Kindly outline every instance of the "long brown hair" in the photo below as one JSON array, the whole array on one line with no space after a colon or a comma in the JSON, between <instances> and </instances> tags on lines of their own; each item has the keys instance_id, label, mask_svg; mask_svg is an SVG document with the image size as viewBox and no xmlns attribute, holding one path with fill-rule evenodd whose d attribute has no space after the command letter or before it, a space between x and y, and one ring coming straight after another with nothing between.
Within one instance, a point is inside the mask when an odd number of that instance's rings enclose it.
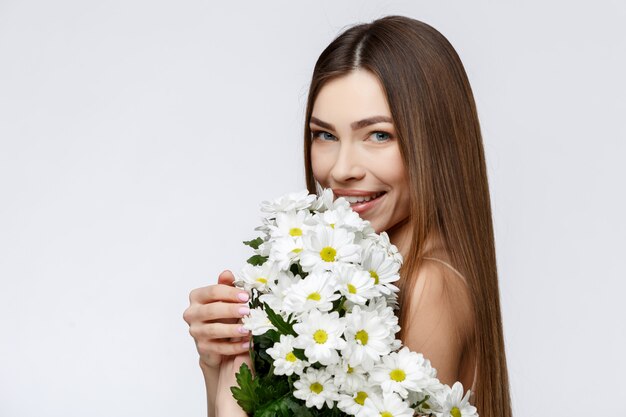
<instances>
[{"instance_id":1,"label":"long brown hair","mask_svg":"<svg viewBox=\"0 0 626 417\"><path fill-rule=\"evenodd\" d=\"M415 284L415 273L421 265L426 238L434 231L440 235L450 260L467 280L475 325L475 348L478 370L475 403L482 417L511 417L508 377L502 327L493 228L486 166L479 122L471 88L460 58L448 40L434 28L420 21L401 16L387 16L372 22L353 26L335 38L321 54L314 68L307 103L304 134L304 152L307 187L313 194L317 191L311 165L311 135L309 124L314 102L325 82L358 69L370 70L381 81L387 97L412 192L410 203L411 244L401 271L400 324L404 329L408 320L408 309L404 308Z\"/></svg>"}]
</instances>

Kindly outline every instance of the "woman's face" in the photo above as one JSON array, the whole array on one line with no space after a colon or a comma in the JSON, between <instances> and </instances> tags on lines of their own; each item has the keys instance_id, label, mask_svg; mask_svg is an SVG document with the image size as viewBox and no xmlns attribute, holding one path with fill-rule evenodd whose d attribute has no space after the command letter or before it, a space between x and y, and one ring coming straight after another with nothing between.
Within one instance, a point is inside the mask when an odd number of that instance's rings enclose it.
<instances>
[{"instance_id":1,"label":"woman's face","mask_svg":"<svg viewBox=\"0 0 626 417\"><path fill-rule=\"evenodd\" d=\"M318 94L313 105L310 127L312 134L311 154L313 175L324 188L332 188L335 195L346 197L351 203L351 207L363 218L370 221L376 232L387 231L408 219L410 194L406 172L401 156L397 137L384 91L377 77L369 71L358 69L346 75L327 81Z\"/></svg>"}]
</instances>

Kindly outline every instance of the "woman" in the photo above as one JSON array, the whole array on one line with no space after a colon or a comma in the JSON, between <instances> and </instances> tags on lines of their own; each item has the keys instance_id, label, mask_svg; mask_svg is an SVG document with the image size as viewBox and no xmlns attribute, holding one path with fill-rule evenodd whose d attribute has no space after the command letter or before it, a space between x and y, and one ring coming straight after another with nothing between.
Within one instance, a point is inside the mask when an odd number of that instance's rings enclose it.
<instances>
[{"instance_id":1,"label":"woman","mask_svg":"<svg viewBox=\"0 0 626 417\"><path fill-rule=\"evenodd\" d=\"M387 16L371 23L354 26L337 37L320 55L314 70L307 103L304 150L307 185L310 192L319 191L319 186L332 188L335 194L348 197L354 210L371 222L377 232L385 231L404 257L399 287L401 338L410 349L424 354L438 371L438 378L449 385L458 380L474 392L472 401L482 417L507 417L511 415L500 308L490 201L482 141L473 95L465 71L457 54L445 37L427 24L402 16ZM248 297L232 286L233 275L226 270L219 277L218 284L192 291L185 318L196 341L206 382L209 412L227 416L241 414L228 391L240 362L247 360L247 338L237 321L247 313L244 302Z\"/></svg>"}]
</instances>

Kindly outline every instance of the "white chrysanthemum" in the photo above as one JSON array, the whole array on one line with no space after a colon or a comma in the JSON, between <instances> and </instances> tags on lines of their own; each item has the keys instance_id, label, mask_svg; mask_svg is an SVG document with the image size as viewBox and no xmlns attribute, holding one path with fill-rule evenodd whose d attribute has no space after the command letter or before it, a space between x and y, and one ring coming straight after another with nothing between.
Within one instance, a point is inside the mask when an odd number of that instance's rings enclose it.
<instances>
[{"instance_id":1,"label":"white chrysanthemum","mask_svg":"<svg viewBox=\"0 0 626 417\"><path fill-rule=\"evenodd\" d=\"M379 236L378 242L380 246L386 250L388 255L393 258L394 261L401 265L403 262L403 258L398 249L395 245L391 244L388 234L383 230L378 236Z\"/></svg>"},{"instance_id":2,"label":"white chrysanthemum","mask_svg":"<svg viewBox=\"0 0 626 417\"><path fill-rule=\"evenodd\" d=\"M260 295L259 300L264 303L268 304L271 309L276 312L284 311L283 303L286 296L289 292L292 286L301 281L301 279L299 275L294 276L290 271L283 271L278 274L275 282L269 284L269 289L267 293Z\"/></svg>"},{"instance_id":3,"label":"white chrysanthemum","mask_svg":"<svg viewBox=\"0 0 626 417\"><path fill-rule=\"evenodd\" d=\"M446 395L440 399L442 410L437 413L437 417L478 417L477 409L469 403L469 399L471 392L469 389L463 397L463 385L458 381L453 384L452 388L446 390Z\"/></svg>"},{"instance_id":4,"label":"white chrysanthemum","mask_svg":"<svg viewBox=\"0 0 626 417\"><path fill-rule=\"evenodd\" d=\"M346 342L346 346L341 352L343 357L347 358L350 366L355 366L360 365L367 370L371 370L380 357L391 353L391 343L394 338L389 329L378 315L378 311L370 311L362 310L358 305L353 308L352 312L345 316L346 329L344 335Z\"/></svg>"},{"instance_id":5,"label":"white chrysanthemum","mask_svg":"<svg viewBox=\"0 0 626 417\"><path fill-rule=\"evenodd\" d=\"M282 237L271 241L271 246L269 258L269 261L275 262L281 270L285 270L289 269L290 265L298 261L302 251L302 239L294 239L291 237Z\"/></svg>"},{"instance_id":6,"label":"white chrysanthemum","mask_svg":"<svg viewBox=\"0 0 626 417\"><path fill-rule=\"evenodd\" d=\"M354 233L349 232L344 229L333 229L329 227L318 226L303 237L304 243L304 249L300 258L300 263L304 271L309 272L319 268L329 270L338 262L359 262L361 249L359 245L354 244Z\"/></svg>"},{"instance_id":7,"label":"white chrysanthemum","mask_svg":"<svg viewBox=\"0 0 626 417\"><path fill-rule=\"evenodd\" d=\"M379 295L379 291L375 288L374 282L371 278L369 273L349 264L340 264L332 270L337 282L339 291L352 303L357 304L364 304L370 299Z\"/></svg>"},{"instance_id":8,"label":"white chrysanthemum","mask_svg":"<svg viewBox=\"0 0 626 417\"><path fill-rule=\"evenodd\" d=\"M384 298L374 298L365 306L360 308L365 311L376 312L376 314L390 333L390 337L394 337L397 332L401 330L398 324L398 317L394 313L393 309L389 306ZM393 341L392 352L400 347L401 343L399 339Z\"/></svg>"},{"instance_id":9,"label":"white chrysanthemum","mask_svg":"<svg viewBox=\"0 0 626 417\"><path fill-rule=\"evenodd\" d=\"M358 365L351 367L343 356L339 363L327 367L328 371L334 376L334 381L339 390L349 394L355 393L359 389L367 385L367 372L362 366Z\"/></svg>"},{"instance_id":10,"label":"white chrysanthemum","mask_svg":"<svg viewBox=\"0 0 626 417\"><path fill-rule=\"evenodd\" d=\"M297 358L293 352L293 344L295 337L291 335L281 335L279 342L277 342L270 348L268 348L266 352L274 359L273 366L274 364L274 373L277 375L284 375L291 376L294 372L297 374L301 374L304 368L309 365L307 362Z\"/></svg>"},{"instance_id":11,"label":"white chrysanthemum","mask_svg":"<svg viewBox=\"0 0 626 417\"><path fill-rule=\"evenodd\" d=\"M293 326L295 331L299 335L294 342L294 346L304 350L307 358L311 363L318 362L323 365L329 365L339 363L339 356L337 351L345 348L345 340L341 337L345 329L344 319L339 317L339 313L335 311L328 314L313 309L309 314L303 315L301 323L297 323Z\"/></svg>"},{"instance_id":12,"label":"white chrysanthemum","mask_svg":"<svg viewBox=\"0 0 626 417\"><path fill-rule=\"evenodd\" d=\"M363 383L355 391L340 392L337 407L348 415L358 415L358 414L364 406L366 399L370 397L381 397L382 393L379 388Z\"/></svg>"},{"instance_id":13,"label":"white chrysanthemum","mask_svg":"<svg viewBox=\"0 0 626 417\"><path fill-rule=\"evenodd\" d=\"M313 309L317 309L321 311L328 311L332 309L333 302L339 298L341 294L334 292L338 289L333 274L324 270L319 272L313 272L290 288L284 299L283 308L286 312L290 312L298 313L307 312Z\"/></svg>"},{"instance_id":14,"label":"white chrysanthemum","mask_svg":"<svg viewBox=\"0 0 626 417\"><path fill-rule=\"evenodd\" d=\"M290 237L296 239L301 238L305 232L313 227L306 223L312 216L308 210L298 210L300 211L291 210L287 212L277 212L275 221L276 225L270 227L270 234L272 238L285 237Z\"/></svg>"},{"instance_id":15,"label":"white chrysanthemum","mask_svg":"<svg viewBox=\"0 0 626 417\"><path fill-rule=\"evenodd\" d=\"M293 393L294 397L305 401L308 408L314 407L321 409L325 403L330 408L332 408L337 397L337 389L334 384L331 375L324 369L316 369L309 367L304 373L300 375L300 379L294 382L295 391Z\"/></svg>"},{"instance_id":16,"label":"white chrysanthemum","mask_svg":"<svg viewBox=\"0 0 626 417\"><path fill-rule=\"evenodd\" d=\"M251 310L249 315L242 318L243 327L248 330L254 335L261 335L271 329L277 330L272 324L268 318L267 314L262 308L258 307Z\"/></svg>"},{"instance_id":17,"label":"white chrysanthemum","mask_svg":"<svg viewBox=\"0 0 626 417\"><path fill-rule=\"evenodd\" d=\"M315 215L312 219L313 223L335 228L344 228L350 231L356 232L360 232L365 229L369 222L363 219L349 207L349 203L346 202L347 206L338 206L335 208ZM346 200L342 198L337 200Z\"/></svg>"},{"instance_id":18,"label":"white chrysanthemum","mask_svg":"<svg viewBox=\"0 0 626 417\"><path fill-rule=\"evenodd\" d=\"M399 271L400 265L385 253L386 252L370 241L365 241L363 249L361 265L363 269L368 271L378 289L384 294L388 294L392 292L397 292L398 288L392 284L400 279Z\"/></svg>"},{"instance_id":19,"label":"white chrysanthemum","mask_svg":"<svg viewBox=\"0 0 626 417\"><path fill-rule=\"evenodd\" d=\"M409 404L397 395L393 393L389 394L383 394L383 396L370 396L364 400L364 405L358 413L356 417L412 417L414 413Z\"/></svg>"},{"instance_id":20,"label":"white chrysanthemum","mask_svg":"<svg viewBox=\"0 0 626 417\"><path fill-rule=\"evenodd\" d=\"M349 202L343 198L339 198L335 200L334 195L331 188L325 188L318 197L316 201L311 205L310 209L318 213L322 213L328 210L335 209L341 207L349 207Z\"/></svg>"},{"instance_id":21,"label":"white chrysanthemum","mask_svg":"<svg viewBox=\"0 0 626 417\"><path fill-rule=\"evenodd\" d=\"M287 194L280 197L272 201L263 201L261 204L261 211L268 213L269 218L279 212L284 212L294 210L308 209L316 199L315 194L309 194L307 189Z\"/></svg>"},{"instance_id":22,"label":"white chrysanthemum","mask_svg":"<svg viewBox=\"0 0 626 417\"><path fill-rule=\"evenodd\" d=\"M380 384L384 393L397 392L402 398L408 398L409 391L421 391L425 388L435 384L436 371L431 366L429 361L423 357L421 353L412 352L405 346L400 351L392 353L390 355L382 357L382 363L380 363L370 372L371 382Z\"/></svg>"},{"instance_id":23,"label":"white chrysanthemum","mask_svg":"<svg viewBox=\"0 0 626 417\"><path fill-rule=\"evenodd\" d=\"M244 288L249 293L253 288L261 292L265 292L269 289L269 284L274 282L277 276L277 265L272 262L266 262L261 266L255 266L248 264L245 265L240 272L236 274L236 278L234 285L240 288Z\"/></svg>"}]
</instances>

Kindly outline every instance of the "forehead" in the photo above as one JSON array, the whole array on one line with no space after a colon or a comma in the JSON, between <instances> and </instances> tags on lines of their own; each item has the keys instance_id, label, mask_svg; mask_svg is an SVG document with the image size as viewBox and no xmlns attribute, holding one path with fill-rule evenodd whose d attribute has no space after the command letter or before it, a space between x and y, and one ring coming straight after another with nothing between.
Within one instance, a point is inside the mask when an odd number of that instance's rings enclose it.
<instances>
[{"instance_id":1,"label":"forehead","mask_svg":"<svg viewBox=\"0 0 626 417\"><path fill-rule=\"evenodd\" d=\"M319 92L314 102L312 116L331 123L347 123L367 117L380 115L392 117L382 84L374 74L366 70L359 69L326 82Z\"/></svg>"}]
</instances>

